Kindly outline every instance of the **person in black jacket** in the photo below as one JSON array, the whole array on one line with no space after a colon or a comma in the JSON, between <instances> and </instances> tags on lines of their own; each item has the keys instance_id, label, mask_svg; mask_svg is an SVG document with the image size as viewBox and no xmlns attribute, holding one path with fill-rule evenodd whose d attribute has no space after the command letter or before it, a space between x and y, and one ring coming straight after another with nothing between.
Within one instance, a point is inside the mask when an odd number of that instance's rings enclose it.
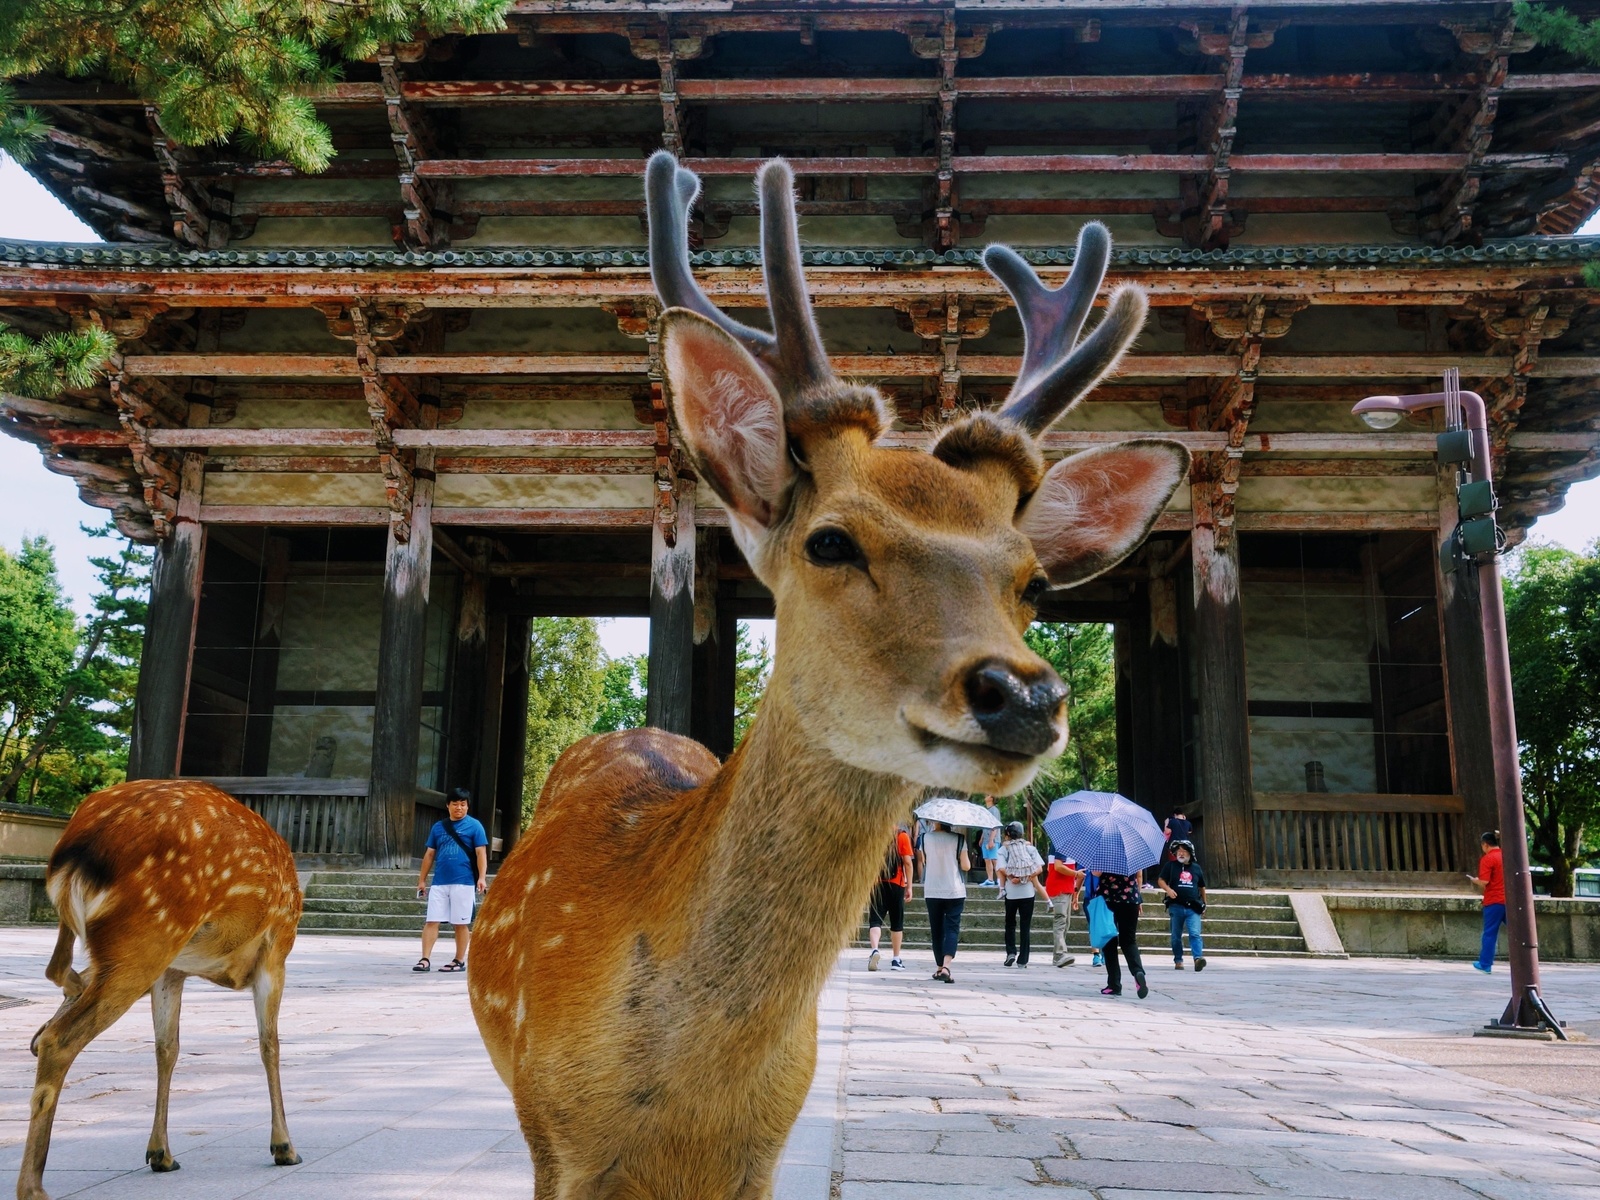
<instances>
[{"instance_id":1,"label":"person in black jacket","mask_svg":"<svg viewBox=\"0 0 1600 1200\"><path fill-rule=\"evenodd\" d=\"M1169 915L1171 949L1176 969L1183 970L1183 934L1187 932L1196 971L1203 970L1206 964L1203 947L1201 915L1205 908L1205 878L1202 870L1194 858L1194 847L1187 839L1178 839L1171 844L1172 859L1163 865L1158 878L1158 885L1166 898L1165 902Z\"/></svg>"}]
</instances>

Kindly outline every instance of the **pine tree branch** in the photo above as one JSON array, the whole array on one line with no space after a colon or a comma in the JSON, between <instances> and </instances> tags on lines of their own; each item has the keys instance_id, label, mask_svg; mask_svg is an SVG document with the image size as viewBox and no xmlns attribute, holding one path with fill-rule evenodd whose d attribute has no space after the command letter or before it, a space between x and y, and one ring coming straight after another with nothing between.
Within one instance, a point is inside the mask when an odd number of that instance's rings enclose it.
<instances>
[{"instance_id":1,"label":"pine tree branch","mask_svg":"<svg viewBox=\"0 0 1600 1200\"><path fill-rule=\"evenodd\" d=\"M0 390L35 399L50 399L68 389L92 387L117 349L115 337L105 330L95 327L74 331L48 334L36 340L0 324Z\"/></svg>"}]
</instances>

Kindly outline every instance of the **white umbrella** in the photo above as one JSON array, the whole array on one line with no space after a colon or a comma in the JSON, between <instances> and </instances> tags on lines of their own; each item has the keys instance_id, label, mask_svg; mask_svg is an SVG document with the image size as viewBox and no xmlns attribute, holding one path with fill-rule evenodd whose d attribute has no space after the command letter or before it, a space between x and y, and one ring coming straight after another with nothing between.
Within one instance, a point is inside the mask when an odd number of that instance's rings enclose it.
<instances>
[{"instance_id":1,"label":"white umbrella","mask_svg":"<svg viewBox=\"0 0 1600 1200\"><path fill-rule=\"evenodd\" d=\"M935 797L914 809L914 814L925 820L942 823L951 826L984 829L998 828L1003 822L986 807L973 802L950 797Z\"/></svg>"}]
</instances>

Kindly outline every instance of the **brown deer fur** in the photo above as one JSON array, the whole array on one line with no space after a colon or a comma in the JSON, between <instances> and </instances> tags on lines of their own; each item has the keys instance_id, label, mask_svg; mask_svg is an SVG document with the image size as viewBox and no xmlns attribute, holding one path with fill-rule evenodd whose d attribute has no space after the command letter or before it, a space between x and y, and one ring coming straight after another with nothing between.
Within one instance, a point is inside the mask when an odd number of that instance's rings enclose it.
<instances>
[{"instance_id":1,"label":"brown deer fur","mask_svg":"<svg viewBox=\"0 0 1600 1200\"><path fill-rule=\"evenodd\" d=\"M38 1062L27 1141L17 1187L18 1200L48 1200L42 1181L55 1111L66 1074L79 1053L148 992L156 1033L157 1089L155 1116L146 1158L154 1171L176 1170L167 1135L168 1098L177 1053L181 994L186 977L194 975L231 989L252 988L271 1108L270 1152L280 1166L300 1162L288 1135L281 1093L277 1024L287 958L294 941L302 904L293 857L284 841L261 817L209 783L182 780L127 782L91 795L75 811L49 861L46 887L60 916L58 941L45 975L64 990L64 1002L33 1039ZM83 942L88 963L82 974L72 967L74 943Z\"/></svg>"},{"instance_id":2,"label":"brown deer fur","mask_svg":"<svg viewBox=\"0 0 1600 1200\"><path fill-rule=\"evenodd\" d=\"M1069 284L1047 292L1019 258L996 271L1023 309L1028 343L1018 387L999 414L980 414L944 432L934 454L880 447L887 420L876 391L833 378L805 302L788 169L776 162L762 170L763 245L775 333L746 328L717 311L694 284L683 245L695 180L663 153L647 169L653 274L664 302L661 351L676 424L696 473L720 495L746 559L774 596L778 627L774 667L757 720L725 765L693 741L649 729L588 737L568 748L548 777L534 823L504 864L480 914L468 990L492 1061L512 1094L544 1200L770 1198L776 1161L812 1079L818 993L864 903L892 827L922 786L1001 793L1020 789L1065 744L1064 687L1021 638L1045 586L1079 581L1115 563L1140 543L1188 469L1183 447L1153 440L1081 454L1046 471L1032 439L1109 370L1143 323L1143 297L1123 289L1094 333L1076 343L1110 251L1102 227L1087 228Z\"/></svg>"}]
</instances>

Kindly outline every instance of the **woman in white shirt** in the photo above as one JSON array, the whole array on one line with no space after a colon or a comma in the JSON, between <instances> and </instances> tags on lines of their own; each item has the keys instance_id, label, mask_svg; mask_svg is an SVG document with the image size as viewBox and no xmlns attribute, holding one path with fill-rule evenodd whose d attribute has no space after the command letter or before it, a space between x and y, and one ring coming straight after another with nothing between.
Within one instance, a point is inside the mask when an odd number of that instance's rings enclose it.
<instances>
[{"instance_id":1,"label":"woman in white shirt","mask_svg":"<svg viewBox=\"0 0 1600 1200\"><path fill-rule=\"evenodd\" d=\"M950 965L956 953L962 912L966 895L965 874L971 867L965 838L951 831L947 825L935 822L924 838L925 867L924 890L936 967L932 977L947 983L953 982Z\"/></svg>"}]
</instances>

